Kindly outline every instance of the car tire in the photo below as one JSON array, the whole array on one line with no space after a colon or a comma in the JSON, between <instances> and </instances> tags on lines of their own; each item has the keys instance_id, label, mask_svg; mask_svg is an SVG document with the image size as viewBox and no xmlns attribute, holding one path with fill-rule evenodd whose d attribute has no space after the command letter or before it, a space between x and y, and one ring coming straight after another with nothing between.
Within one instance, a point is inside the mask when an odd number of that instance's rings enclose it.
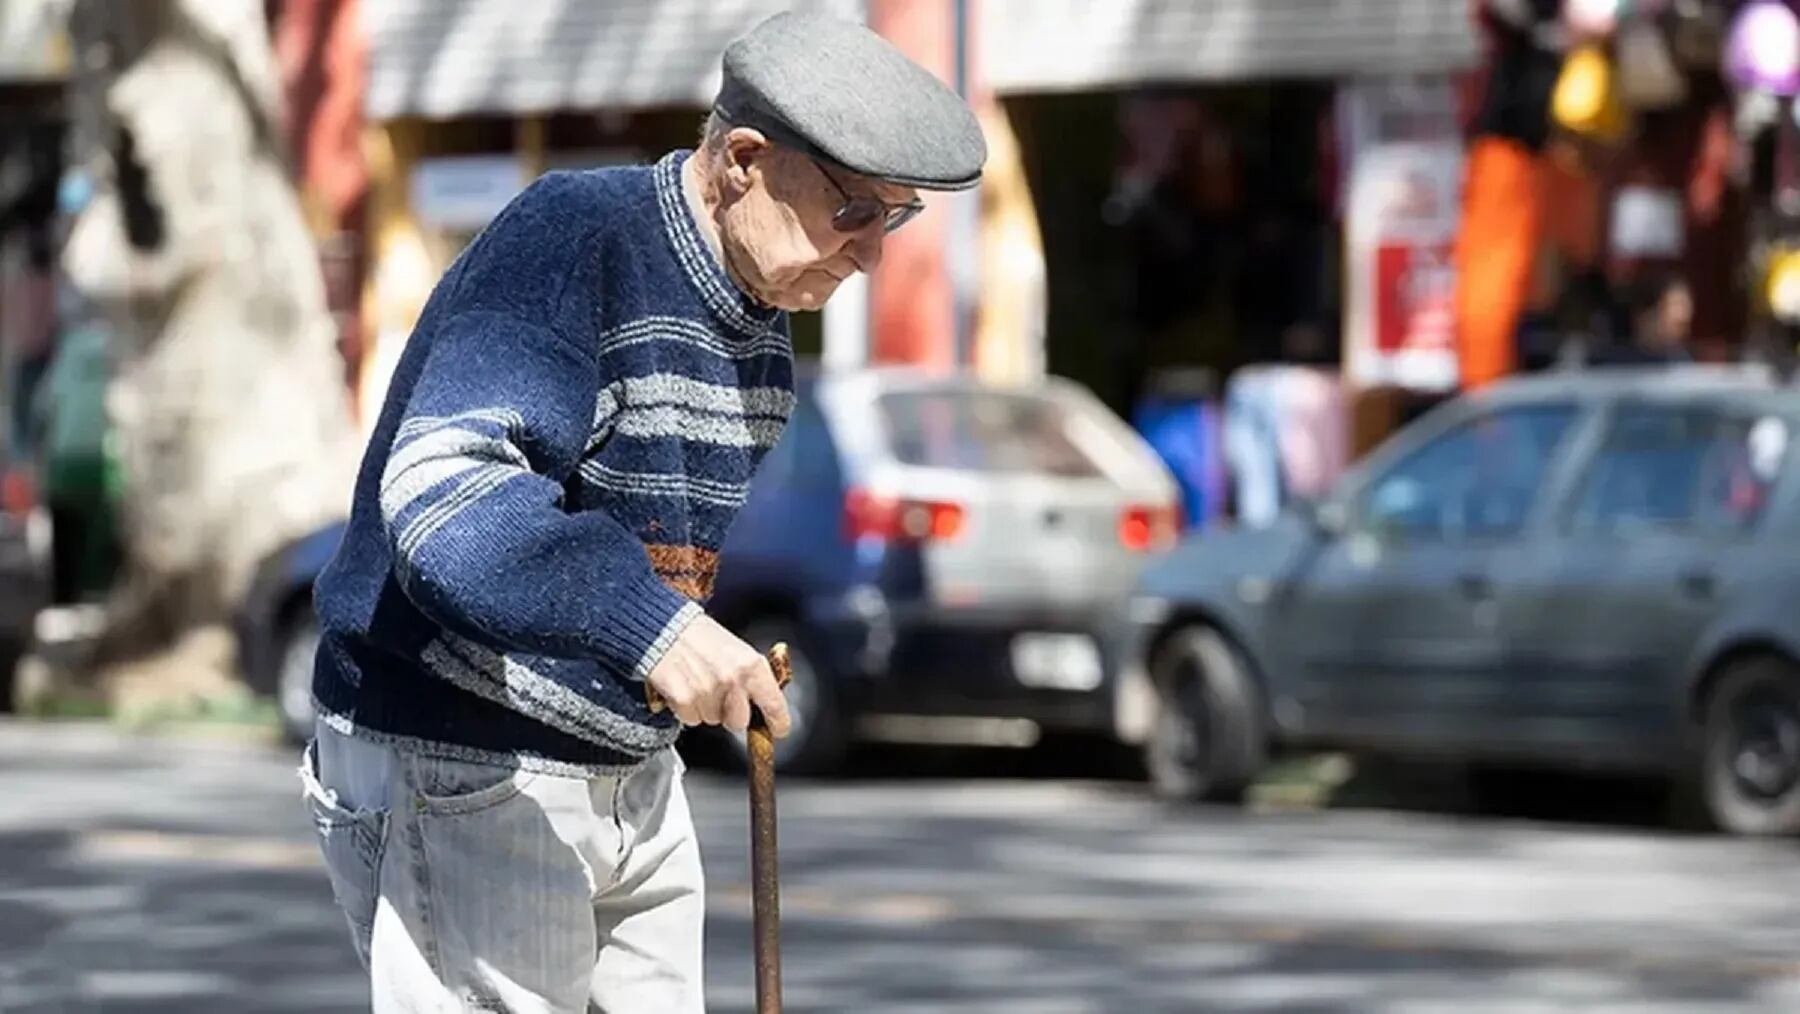
<instances>
[{"instance_id":1,"label":"car tire","mask_svg":"<svg viewBox=\"0 0 1800 1014\"><path fill-rule=\"evenodd\" d=\"M283 735L291 744L305 744L314 734L316 711L312 696L314 664L320 640L319 626L310 610L300 610L298 615L281 624L274 653L275 667L273 692Z\"/></svg>"},{"instance_id":2,"label":"car tire","mask_svg":"<svg viewBox=\"0 0 1800 1014\"><path fill-rule=\"evenodd\" d=\"M846 752L847 742L830 675L816 664L817 655L807 650L805 637L793 622L783 619L765 619L749 624L743 630L744 640L764 653L779 642L788 644L792 677L786 691L791 721L791 734L775 742L775 760L778 773L811 775L826 774L839 768ZM748 767L747 739L739 734L728 734L732 759L737 768Z\"/></svg>"},{"instance_id":3,"label":"car tire","mask_svg":"<svg viewBox=\"0 0 1800 1014\"><path fill-rule=\"evenodd\" d=\"M1704 729L1698 787L1706 815L1719 830L1743 836L1779 836L1800 833L1800 666L1782 657L1764 656L1736 663L1720 674L1704 701Z\"/></svg>"},{"instance_id":4,"label":"car tire","mask_svg":"<svg viewBox=\"0 0 1800 1014\"><path fill-rule=\"evenodd\" d=\"M1159 797L1174 800L1238 801L1262 768L1267 751L1266 732L1259 694L1241 651L1219 632L1208 626L1185 627L1162 642L1152 661L1152 678L1158 697L1158 713L1144 749L1144 761L1152 789Z\"/></svg>"}]
</instances>

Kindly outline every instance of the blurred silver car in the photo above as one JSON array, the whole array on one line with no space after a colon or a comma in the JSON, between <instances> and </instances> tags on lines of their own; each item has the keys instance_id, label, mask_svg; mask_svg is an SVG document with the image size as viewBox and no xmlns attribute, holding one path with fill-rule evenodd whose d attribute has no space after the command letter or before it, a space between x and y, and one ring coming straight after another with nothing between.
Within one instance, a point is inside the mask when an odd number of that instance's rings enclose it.
<instances>
[{"instance_id":1,"label":"blurred silver car","mask_svg":"<svg viewBox=\"0 0 1800 1014\"><path fill-rule=\"evenodd\" d=\"M1056 379L1017 388L992 388L966 376L942 376L911 369L869 369L798 379L798 404L783 440L769 455L725 546L713 611L759 646L785 639L794 650L796 733L779 746L778 762L795 769L827 767L858 737L1027 742L1045 729L1108 732L1112 727L1111 677L1117 665L1106 635L1149 554L1173 544L1178 523L1175 482L1149 446L1083 387Z\"/></svg>"}]
</instances>

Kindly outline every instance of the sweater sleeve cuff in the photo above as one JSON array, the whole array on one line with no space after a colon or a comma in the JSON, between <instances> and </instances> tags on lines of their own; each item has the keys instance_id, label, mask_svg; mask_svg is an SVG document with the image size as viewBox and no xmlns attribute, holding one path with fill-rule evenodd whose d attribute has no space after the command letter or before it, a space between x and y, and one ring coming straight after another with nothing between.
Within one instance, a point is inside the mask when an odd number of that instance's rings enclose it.
<instances>
[{"instance_id":1,"label":"sweater sleeve cuff","mask_svg":"<svg viewBox=\"0 0 1800 1014\"><path fill-rule=\"evenodd\" d=\"M605 608L597 647L621 672L641 681L664 657L687 626L703 612L698 605L673 589L646 568L644 575L618 589L616 599Z\"/></svg>"},{"instance_id":2,"label":"sweater sleeve cuff","mask_svg":"<svg viewBox=\"0 0 1800 1014\"><path fill-rule=\"evenodd\" d=\"M689 624L702 615L703 610L693 601L684 601L656 636L633 670L633 677L640 681L644 680L671 648Z\"/></svg>"}]
</instances>

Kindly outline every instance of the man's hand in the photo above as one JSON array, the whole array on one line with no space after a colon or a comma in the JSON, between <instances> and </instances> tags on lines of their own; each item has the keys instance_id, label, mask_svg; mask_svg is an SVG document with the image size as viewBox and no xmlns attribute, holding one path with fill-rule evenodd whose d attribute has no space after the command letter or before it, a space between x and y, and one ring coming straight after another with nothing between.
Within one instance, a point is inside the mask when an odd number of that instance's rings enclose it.
<instances>
[{"instance_id":1,"label":"man's hand","mask_svg":"<svg viewBox=\"0 0 1800 1014\"><path fill-rule=\"evenodd\" d=\"M764 656L704 614L689 623L675 643L647 676L647 682L685 725L722 725L737 733L747 729L753 704L762 714L775 738L786 737L791 724L785 699Z\"/></svg>"}]
</instances>

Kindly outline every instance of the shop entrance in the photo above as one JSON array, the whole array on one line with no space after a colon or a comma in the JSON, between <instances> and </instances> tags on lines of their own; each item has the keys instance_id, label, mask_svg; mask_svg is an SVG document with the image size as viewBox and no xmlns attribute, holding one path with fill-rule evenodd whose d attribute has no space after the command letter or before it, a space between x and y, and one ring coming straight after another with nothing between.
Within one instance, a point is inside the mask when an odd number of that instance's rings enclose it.
<instances>
[{"instance_id":1,"label":"shop entrance","mask_svg":"<svg viewBox=\"0 0 1800 1014\"><path fill-rule=\"evenodd\" d=\"M1221 378L1246 363L1280 361L1332 364L1339 358L1339 232L1332 85L1318 82L1285 82L1007 98L1006 106L1018 131L1042 226L1049 280L1048 369L1087 384L1127 417L1159 372L1198 367Z\"/></svg>"}]
</instances>

